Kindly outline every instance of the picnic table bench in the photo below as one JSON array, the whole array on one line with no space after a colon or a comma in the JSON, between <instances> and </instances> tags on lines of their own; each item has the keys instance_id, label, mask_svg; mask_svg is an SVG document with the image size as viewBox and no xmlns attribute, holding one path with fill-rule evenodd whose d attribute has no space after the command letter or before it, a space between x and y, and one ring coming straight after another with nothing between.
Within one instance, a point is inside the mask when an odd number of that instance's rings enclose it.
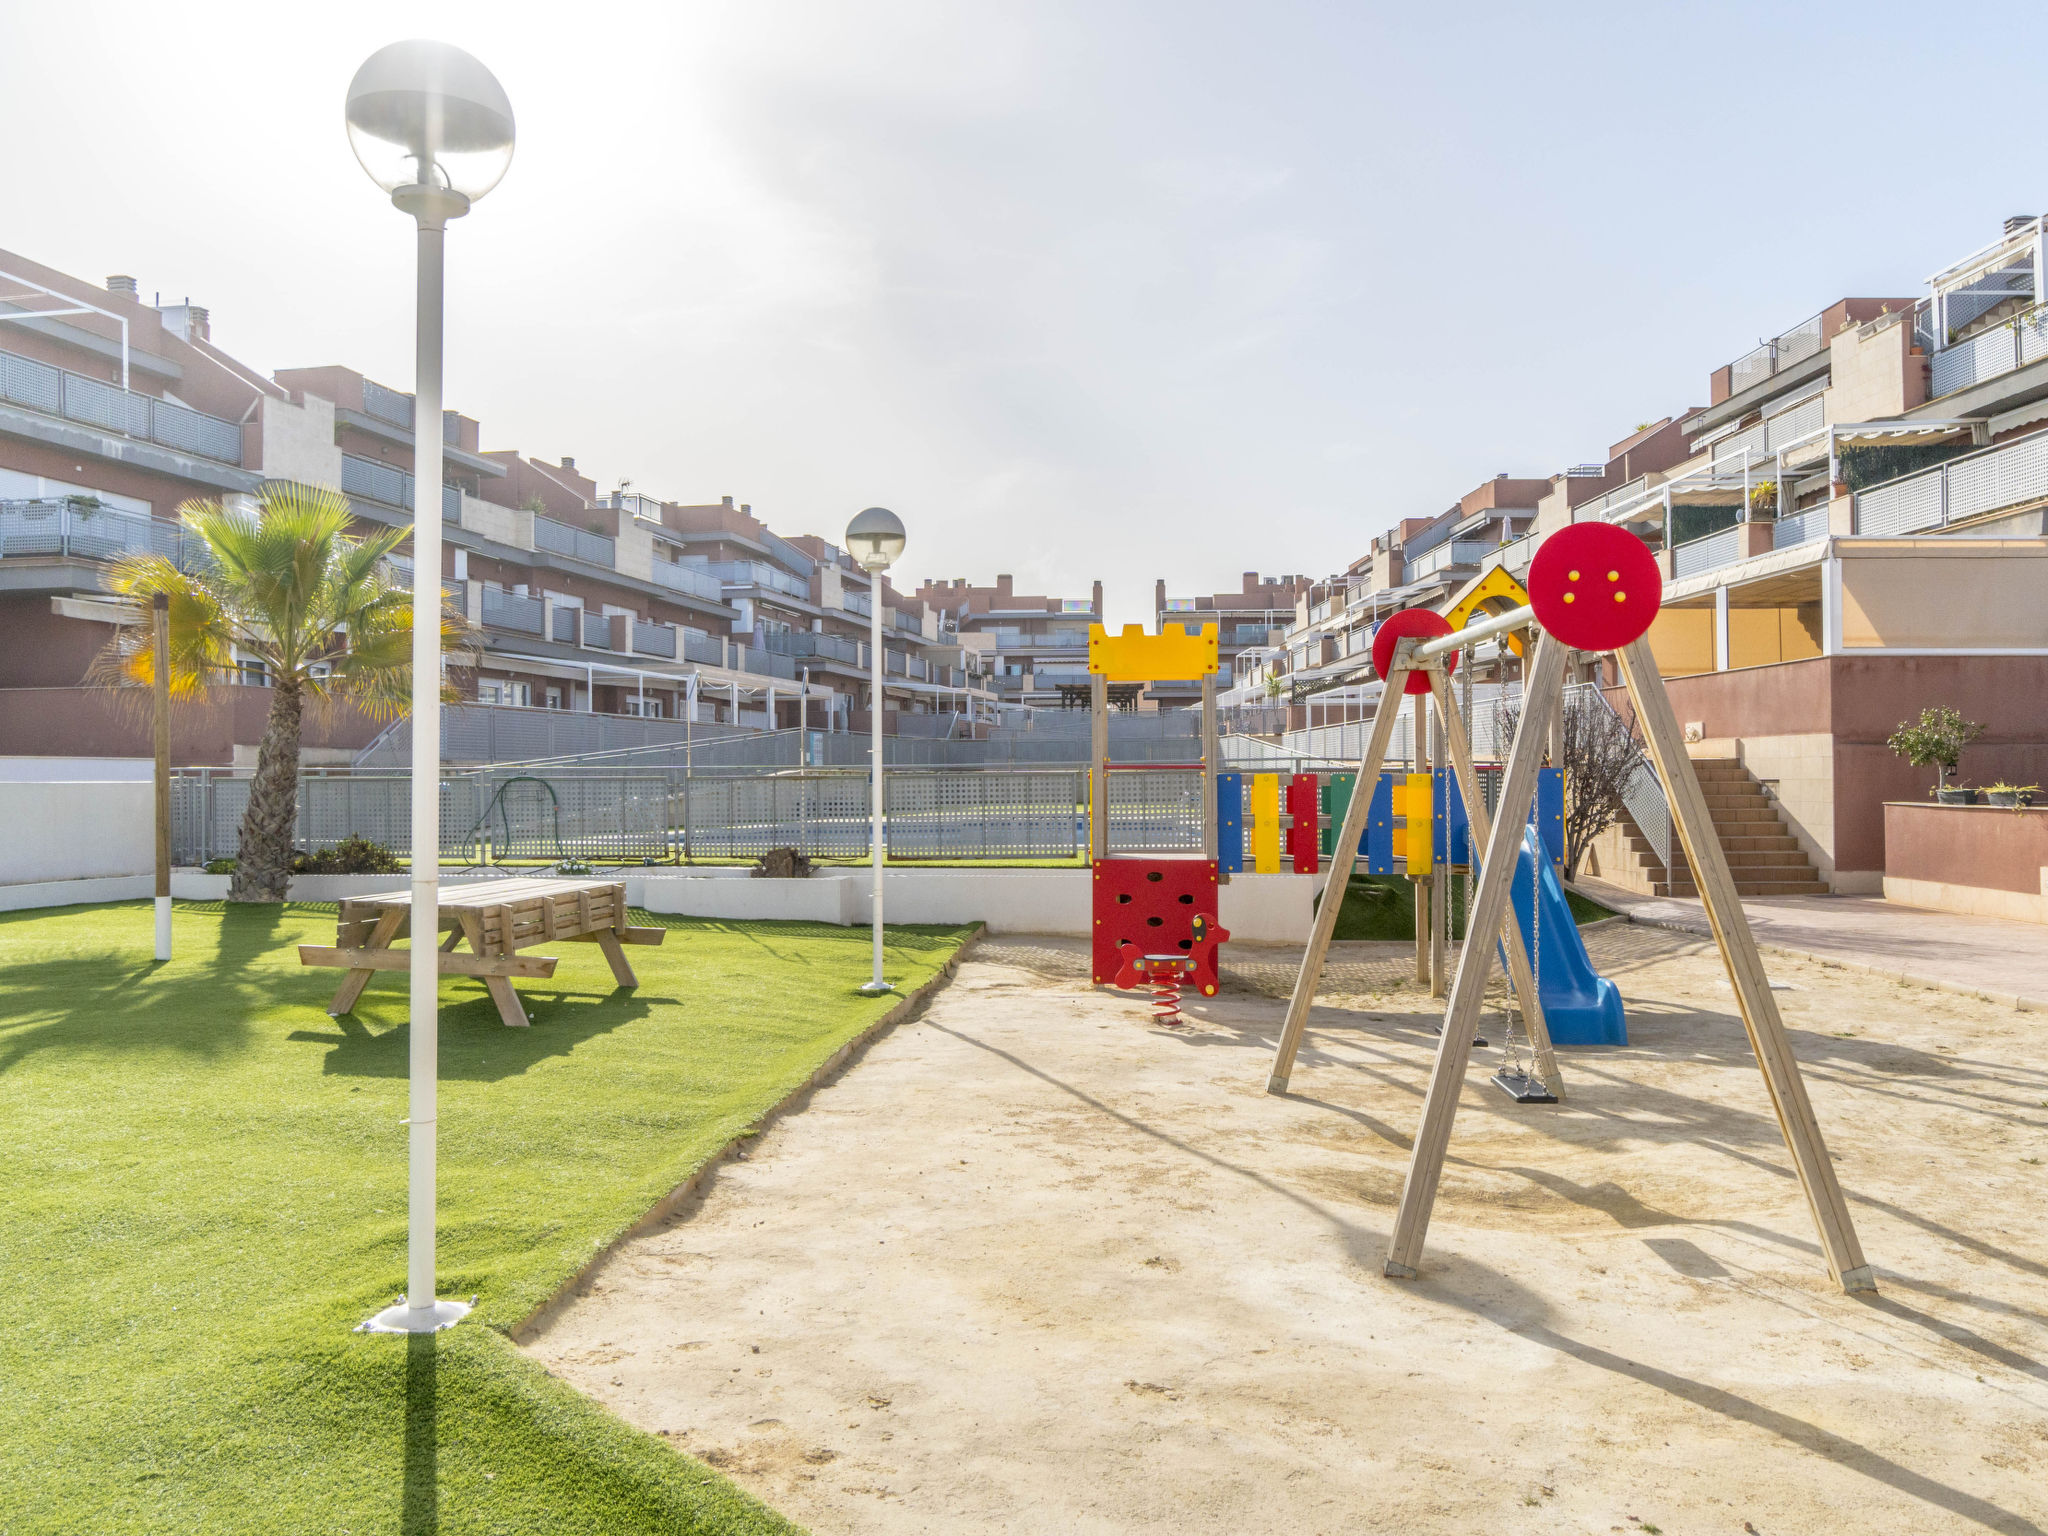
<instances>
[{"instance_id":1,"label":"picnic table bench","mask_svg":"<svg viewBox=\"0 0 2048 1536\"><path fill-rule=\"evenodd\" d=\"M557 957L517 954L518 950L559 942L593 942L600 946L621 988L639 985L623 950L625 944L660 945L667 930L629 925L624 883L560 878L498 880L440 890L436 931L450 933L438 951L439 974L482 978L505 1026L524 1027L530 1024L512 984L512 977L553 977ZM301 945L302 965L344 968L347 973L326 1012L338 1016L349 1012L376 971L409 971L411 951L392 947L397 939L411 936L411 891L403 890L341 901L335 947ZM466 938L471 953L454 952Z\"/></svg>"}]
</instances>

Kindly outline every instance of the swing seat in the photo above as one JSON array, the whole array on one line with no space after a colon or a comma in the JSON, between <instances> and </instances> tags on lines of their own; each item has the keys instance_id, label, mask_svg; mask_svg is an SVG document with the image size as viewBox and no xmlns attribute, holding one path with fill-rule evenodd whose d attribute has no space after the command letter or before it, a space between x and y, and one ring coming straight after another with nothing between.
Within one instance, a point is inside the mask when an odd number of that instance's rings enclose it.
<instances>
[{"instance_id":1,"label":"swing seat","mask_svg":"<svg viewBox=\"0 0 2048 1536\"><path fill-rule=\"evenodd\" d=\"M1518 1103L1555 1104L1558 1099L1550 1092L1541 1079L1523 1071L1504 1068L1494 1074L1491 1081Z\"/></svg>"}]
</instances>

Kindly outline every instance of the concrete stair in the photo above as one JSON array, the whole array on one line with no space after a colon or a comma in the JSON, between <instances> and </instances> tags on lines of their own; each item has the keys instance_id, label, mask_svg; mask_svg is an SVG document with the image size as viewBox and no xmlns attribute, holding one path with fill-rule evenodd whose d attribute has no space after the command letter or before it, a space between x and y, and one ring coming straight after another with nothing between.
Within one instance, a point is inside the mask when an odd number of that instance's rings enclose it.
<instances>
[{"instance_id":1,"label":"concrete stair","mask_svg":"<svg viewBox=\"0 0 2048 1536\"><path fill-rule=\"evenodd\" d=\"M1748 896L1826 894L1828 888L1758 780L1736 759L1694 759L1694 766L1739 895ZM1631 820L1620 828L1638 880L1629 882L1660 896L1697 897L1697 887L1673 829L1672 868L1668 872Z\"/></svg>"}]
</instances>

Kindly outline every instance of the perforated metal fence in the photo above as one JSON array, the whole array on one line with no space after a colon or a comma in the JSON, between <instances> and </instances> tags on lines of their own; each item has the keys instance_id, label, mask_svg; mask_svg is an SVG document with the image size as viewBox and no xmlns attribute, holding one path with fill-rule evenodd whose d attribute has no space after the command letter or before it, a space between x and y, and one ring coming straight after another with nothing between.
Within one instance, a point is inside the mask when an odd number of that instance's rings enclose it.
<instances>
[{"instance_id":1,"label":"perforated metal fence","mask_svg":"<svg viewBox=\"0 0 2048 1536\"><path fill-rule=\"evenodd\" d=\"M1111 772L1107 777L1108 847L1111 853L1199 853L1202 848L1206 777L1199 769L1137 769Z\"/></svg>"},{"instance_id":2,"label":"perforated metal fence","mask_svg":"<svg viewBox=\"0 0 2048 1536\"><path fill-rule=\"evenodd\" d=\"M893 775L886 780L889 856L910 859L968 859L1075 856L1085 841L1086 773L1067 769L1044 771L935 772Z\"/></svg>"}]
</instances>

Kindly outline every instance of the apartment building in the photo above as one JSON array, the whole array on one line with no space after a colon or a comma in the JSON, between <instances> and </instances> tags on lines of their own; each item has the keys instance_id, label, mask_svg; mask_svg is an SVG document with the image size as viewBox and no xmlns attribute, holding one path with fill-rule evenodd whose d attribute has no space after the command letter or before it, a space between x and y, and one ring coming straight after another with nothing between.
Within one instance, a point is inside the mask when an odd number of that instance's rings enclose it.
<instances>
[{"instance_id":1,"label":"apartment building","mask_svg":"<svg viewBox=\"0 0 2048 1536\"><path fill-rule=\"evenodd\" d=\"M1254 570L1242 574L1240 590L1184 597L1169 597L1164 579L1155 581L1155 632L1173 624L1198 629L1212 623L1219 627L1220 663L1216 679L1219 692L1229 690L1236 674L1237 658L1248 651L1261 651L1278 644L1295 622L1298 599L1310 584L1306 576L1262 577ZM1158 708L1183 708L1200 703L1201 679L1150 683L1146 693Z\"/></svg>"},{"instance_id":2,"label":"apartment building","mask_svg":"<svg viewBox=\"0 0 2048 1536\"><path fill-rule=\"evenodd\" d=\"M413 398L341 365L286 369L267 379L211 344L209 312L198 305L145 303L134 280L116 276L103 288L3 251L0 258L0 634L0 754L125 755L146 749L138 728L82 686L116 616L101 579L110 560L139 549L198 558L175 513L190 498L247 496L273 478L340 488L363 526L411 525ZM783 540L743 506L665 502L621 487L608 495L569 457L552 462L482 445L480 423L451 409L443 414L444 590L475 628L474 664L456 674L482 705L770 726L856 727L867 711L869 578L823 539ZM923 603L884 585L885 716L989 712L979 664ZM173 750L182 762L227 763L250 759L268 706L258 678L250 677L180 715ZM308 723L308 761L346 761L381 727L345 709ZM408 576L407 545L392 560Z\"/></svg>"},{"instance_id":3,"label":"apartment building","mask_svg":"<svg viewBox=\"0 0 2048 1536\"><path fill-rule=\"evenodd\" d=\"M1074 699L1074 690L1087 687L1087 646L1090 625L1102 622L1102 582L1093 581L1088 599L1016 594L1012 575L1000 574L992 587L973 586L964 578L922 583L915 594L934 616L940 634L963 653L975 654L996 703L1056 707Z\"/></svg>"}]
</instances>

